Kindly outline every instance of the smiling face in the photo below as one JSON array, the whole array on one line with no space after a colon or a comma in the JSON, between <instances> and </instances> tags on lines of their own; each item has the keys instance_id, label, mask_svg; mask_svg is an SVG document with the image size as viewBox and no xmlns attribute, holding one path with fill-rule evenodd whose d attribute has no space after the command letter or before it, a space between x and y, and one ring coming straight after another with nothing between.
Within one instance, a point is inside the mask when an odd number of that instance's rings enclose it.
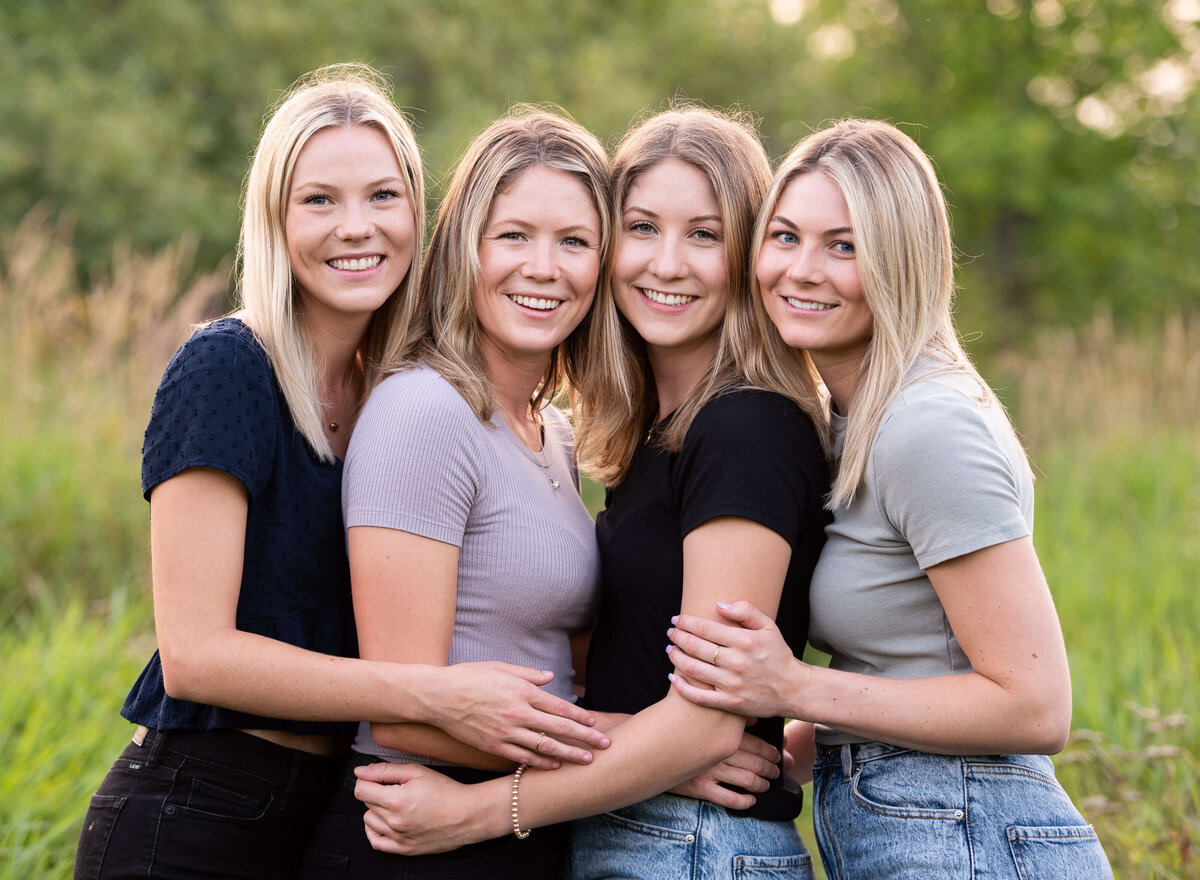
<instances>
[{"instance_id":1,"label":"smiling face","mask_svg":"<svg viewBox=\"0 0 1200 880\"><path fill-rule=\"evenodd\" d=\"M311 136L300 151L294 167L285 216L285 234L291 267L307 321L363 324L399 288L412 263L415 235L414 212L399 160L387 137L376 128L358 125L324 129Z\"/></svg>"},{"instance_id":2,"label":"smiling face","mask_svg":"<svg viewBox=\"0 0 1200 880\"><path fill-rule=\"evenodd\" d=\"M491 373L496 357L511 363L545 364L553 350L578 326L592 305L600 269L600 217L586 186L572 174L544 166L534 166L524 171L494 198L478 247L480 275L472 293L472 303L480 325L481 351Z\"/></svg>"},{"instance_id":3,"label":"smiling face","mask_svg":"<svg viewBox=\"0 0 1200 880\"><path fill-rule=\"evenodd\" d=\"M715 193L705 174L689 163L671 157L655 164L634 178L623 201L620 232L613 265L613 293L618 308L646 343L651 357L674 356L688 357L704 367L713 356L728 297L728 272L724 226Z\"/></svg>"},{"instance_id":4,"label":"smiling face","mask_svg":"<svg viewBox=\"0 0 1200 880\"><path fill-rule=\"evenodd\" d=\"M785 187L769 220L758 257L756 276L765 310L788 346L806 350L832 390L838 379L854 375L872 337L873 318L862 291L856 259L855 240L845 199L837 185L824 174L812 172L797 176Z\"/></svg>"}]
</instances>

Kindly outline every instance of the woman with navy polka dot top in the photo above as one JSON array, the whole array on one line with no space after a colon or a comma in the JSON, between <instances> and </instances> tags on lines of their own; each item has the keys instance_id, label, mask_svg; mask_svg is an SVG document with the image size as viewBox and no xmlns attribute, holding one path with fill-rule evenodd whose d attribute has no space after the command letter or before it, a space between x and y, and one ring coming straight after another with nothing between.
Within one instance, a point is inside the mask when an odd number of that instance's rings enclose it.
<instances>
[{"instance_id":1,"label":"woman with navy polka dot top","mask_svg":"<svg viewBox=\"0 0 1200 880\"><path fill-rule=\"evenodd\" d=\"M137 731L91 801L77 851L75 877L290 877L318 816L337 785L340 759L358 720L429 723L478 748L518 762L547 767L587 753L558 739L604 745L588 713L539 689L553 677L547 672L499 663L470 663L444 668L358 660L340 501L343 459L361 402L402 351L414 310L423 237L424 194L419 151L381 76L361 65L336 65L305 76L284 96L264 130L247 179L239 253L240 310L197 331L170 361L155 399L143 446L142 491L150 503L152 571L158 646L121 710Z\"/></svg>"}]
</instances>

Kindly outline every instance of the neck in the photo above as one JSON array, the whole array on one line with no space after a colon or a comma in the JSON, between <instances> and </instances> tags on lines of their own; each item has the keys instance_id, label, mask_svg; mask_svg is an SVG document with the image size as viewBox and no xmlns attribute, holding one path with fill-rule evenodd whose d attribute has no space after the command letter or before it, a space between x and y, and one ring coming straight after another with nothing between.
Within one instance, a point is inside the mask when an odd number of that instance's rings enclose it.
<instances>
[{"instance_id":1,"label":"neck","mask_svg":"<svg viewBox=\"0 0 1200 880\"><path fill-rule=\"evenodd\" d=\"M830 394L834 410L840 415L848 415L854 383L862 360L861 356L838 358L824 358L814 355L812 359L815 367Z\"/></svg>"},{"instance_id":2,"label":"neck","mask_svg":"<svg viewBox=\"0 0 1200 880\"><path fill-rule=\"evenodd\" d=\"M690 391L708 370L716 353L717 339L714 337L684 351L647 346L647 353L653 375L658 401L657 420L664 418L680 407Z\"/></svg>"},{"instance_id":3,"label":"neck","mask_svg":"<svg viewBox=\"0 0 1200 880\"><path fill-rule=\"evenodd\" d=\"M537 425L532 412L530 402L549 365L549 355L528 357L514 356L500 350L486 336L481 339L481 352L496 403L514 431L520 437L529 442L529 428Z\"/></svg>"}]
</instances>

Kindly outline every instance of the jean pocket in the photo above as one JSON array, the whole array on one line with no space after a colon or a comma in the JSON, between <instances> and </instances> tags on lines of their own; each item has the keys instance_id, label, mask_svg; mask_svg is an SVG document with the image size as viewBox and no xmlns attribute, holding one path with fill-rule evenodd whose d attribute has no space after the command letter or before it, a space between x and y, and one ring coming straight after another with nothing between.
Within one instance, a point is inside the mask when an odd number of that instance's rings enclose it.
<instances>
[{"instance_id":1,"label":"jean pocket","mask_svg":"<svg viewBox=\"0 0 1200 880\"><path fill-rule=\"evenodd\" d=\"M164 810L168 815L179 814L205 818L250 821L261 819L267 814L275 798L274 786L267 780L214 765L203 765L186 762L177 773L174 792Z\"/></svg>"},{"instance_id":2,"label":"jean pocket","mask_svg":"<svg viewBox=\"0 0 1200 880\"><path fill-rule=\"evenodd\" d=\"M856 768L851 780L851 796L860 807L878 815L896 818L929 819L957 821L965 818L965 799L961 761L956 758L911 751L905 751L864 762Z\"/></svg>"},{"instance_id":3,"label":"jean pocket","mask_svg":"<svg viewBox=\"0 0 1200 880\"><path fill-rule=\"evenodd\" d=\"M123 796L108 796L97 794L92 797L89 809L85 817L76 853L74 878L99 878L113 829L127 798Z\"/></svg>"},{"instance_id":4,"label":"jean pocket","mask_svg":"<svg viewBox=\"0 0 1200 880\"><path fill-rule=\"evenodd\" d=\"M811 855L806 852L789 856L762 856L740 855L733 857L733 880L813 880L814 872Z\"/></svg>"},{"instance_id":5,"label":"jean pocket","mask_svg":"<svg viewBox=\"0 0 1200 880\"><path fill-rule=\"evenodd\" d=\"M1097 836L1091 826L1009 826L1007 836L1018 875L1022 880L1112 880L1113 873Z\"/></svg>"}]
</instances>

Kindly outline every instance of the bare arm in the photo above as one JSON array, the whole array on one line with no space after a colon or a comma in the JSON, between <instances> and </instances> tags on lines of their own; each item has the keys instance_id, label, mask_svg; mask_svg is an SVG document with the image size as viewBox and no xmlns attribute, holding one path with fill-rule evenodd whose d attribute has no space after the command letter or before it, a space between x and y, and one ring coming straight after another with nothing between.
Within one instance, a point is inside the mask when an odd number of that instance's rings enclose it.
<instances>
[{"instance_id":1,"label":"bare arm","mask_svg":"<svg viewBox=\"0 0 1200 880\"><path fill-rule=\"evenodd\" d=\"M156 628L166 690L170 696L270 717L304 720L359 720L444 722L446 714L459 719L463 734L476 744L520 762L533 756L521 743L537 730L563 724L578 740L599 735L586 726L594 721L588 713L539 690L552 677L549 673L506 664L467 664L448 670L429 665L408 665L328 656L236 629L236 611L241 583L248 501L243 483L221 470L191 467L155 487L151 495L151 545Z\"/></svg>"},{"instance_id":2,"label":"bare arm","mask_svg":"<svg viewBox=\"0 0 1200 880\"><path fill-rule=\"evenodd\" d=\"M664 699L640 712L611 732L612 747L596 754L591 766L567 765L551 773L530 770L520 781L520 819L523 827L536 827L606 811L653 796L695 775L699 771L736 752L744 730L744 719L723 711L700 707L670 691ZM423 768L379 766L362 769L356 795L370 807L365 821L374 847L394 852L417 853L440 851L511 832L511 778L505 777L475 786L461 786ZM777 604L790 558L790 546L777 533L748 520L723 516L696 529L684 539L683 611L693 615L712 614L718 601L731 595L752 596L773 614ZM399 781L401 785L380 784Z\"/></svg>"},{"instance_id":3,"label":"bare arm","mask_svg":"<svg viewBox=\"0 0 1200 880\"><path fill-rule=\"evenodd\" d=\"M679 672L674 690L699 703L751 715L779 713L824 724L865 737L937 753L1053 753L1062 749L1069 731L1071 700L1066 654L1054 606L1030 538L1026 537L989 547L934 566L927 571L956 636L972 666L972 672L919 679L889 679L809 666L786 653L772 621L741 602L721 614L748 629L717 624L698 616L681 616L673 641L686 652L671 652ZM718 667L705 662L718 644L722 646Z\"/></svg>"}]
</instances>

